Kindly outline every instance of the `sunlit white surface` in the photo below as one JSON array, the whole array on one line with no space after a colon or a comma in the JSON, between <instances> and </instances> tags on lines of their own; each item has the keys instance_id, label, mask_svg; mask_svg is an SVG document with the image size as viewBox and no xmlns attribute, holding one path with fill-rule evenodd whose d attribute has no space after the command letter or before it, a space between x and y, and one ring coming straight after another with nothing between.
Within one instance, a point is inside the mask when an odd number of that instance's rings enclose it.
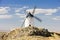
<instances>
[{"instance_id":1,"label":"sunlit white surface","mask_svg":"<svg viewBox=\"0 0 60 40\"><path fill-rule=\"evenodd\" d=\"M26 17L25 23L25 27L28 27L30 24L32 27L33 23L33 18L32 17L28 17L27 19Z\"/></svg>"}]
</instances>

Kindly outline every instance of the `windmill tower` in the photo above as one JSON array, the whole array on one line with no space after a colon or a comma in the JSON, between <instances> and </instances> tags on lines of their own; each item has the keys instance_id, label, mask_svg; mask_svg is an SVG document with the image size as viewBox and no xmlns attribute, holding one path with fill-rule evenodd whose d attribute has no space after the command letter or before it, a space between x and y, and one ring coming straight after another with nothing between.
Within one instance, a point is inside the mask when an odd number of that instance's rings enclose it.
<instances>
[{"instance_id":1,"label":"windmill tower","mask_svg":"<svg viewBox=\"0 0 60 40\"><path fill-rule=\"evenodd\" d=\"M41 22L41 19L37 18L39 17L34 16L34 14L36 7L34 7L32 14L31 12L27 13L26 17L22 25L22 27L24 23L25 27L32 26L33 26L34 22L33 23L34 19L34 18Z\"/></svg>"},{"instance_id":2,"label":"windmill tower","mask_svg":"<svg viewBox=\"0 0 60 40\"><path fill-rule=\"evenodd\" d=\"M26 17L25 23L25 27L32 26L33 26L33 22L34 18L33 20L33 15L29 12Z\"/></svg>"}]
</instances>

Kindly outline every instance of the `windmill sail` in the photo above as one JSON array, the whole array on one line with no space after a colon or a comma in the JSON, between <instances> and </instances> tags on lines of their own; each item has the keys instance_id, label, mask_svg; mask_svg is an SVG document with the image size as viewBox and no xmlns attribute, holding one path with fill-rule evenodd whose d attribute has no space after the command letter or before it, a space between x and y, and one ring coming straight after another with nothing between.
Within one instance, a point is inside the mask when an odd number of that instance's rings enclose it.
<instances>
[{"instance_id":1,"label":"windmill sail","mask_svg":"<svg viewBox=\"0 0 60 40\"><path fill-rule=\"evenodd\" d=\"M22 24L21 26L22 28L24 24L26 19L25 19Z\"/></svg>"},{"instance_id":2,"label":"windmill sail","mask_svg":"<svg viewBox=\"0 0 60 40\"><path fill-rule=\"evenodd\" d=\"M35 12L36 6L35 6L32 13L33 15Z\"/></svg>"},{"instance_id":3,"label":"windmill sail","mask_svg":"<svg viewBox=\"0 0 60 40\"><path fill-rule=\"evenodd\" d=\"M34 17L34 18L41 22L42 22L42 20L35 16Z\"/></svg>"},{"instance_id":4,"label":"windmill sail","mask_svg":"<svg viewBox=\"0 0 60 40\"><path fill-rule=\"evenodd\" d=\"M34 21L33 17L34 18L41 22L42 20L32 14L36 13L35 12L36 6L35 6L32 13L30 11L26 16L26 18L23 22L21 27L23 27L23 26L25 22L25 27L32 26L33 26L33 19Z\"/></svg>"}]
</instances>

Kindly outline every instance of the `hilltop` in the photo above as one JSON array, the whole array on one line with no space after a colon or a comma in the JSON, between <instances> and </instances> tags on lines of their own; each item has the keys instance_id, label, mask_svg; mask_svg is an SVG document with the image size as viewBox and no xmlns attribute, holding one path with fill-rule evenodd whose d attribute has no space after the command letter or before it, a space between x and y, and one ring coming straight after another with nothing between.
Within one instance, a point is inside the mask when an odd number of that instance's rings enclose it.
<instances>
[{"instance_id":1,"label":"hilltop","mask_svg":"<svg viewBox=\"0 0 60 40\"><path fill-rule=\"evenodd\" d=\"M4 35L1 36L2 40L59 40L60 38L60 34L55 32L49 32L48 29L35 27L29 26L31 27L18 28L15 29L9 32L4 34Z\"/></svg>"}]
</instances>

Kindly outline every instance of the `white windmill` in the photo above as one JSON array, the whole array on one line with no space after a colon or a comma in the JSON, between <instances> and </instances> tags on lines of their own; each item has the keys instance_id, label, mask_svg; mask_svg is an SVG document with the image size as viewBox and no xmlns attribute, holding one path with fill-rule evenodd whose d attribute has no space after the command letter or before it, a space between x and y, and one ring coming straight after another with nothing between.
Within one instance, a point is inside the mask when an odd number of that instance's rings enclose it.
<instances>
[{"instance_id":1,"label":"white windmill","mask_svg":"<svg viewBox=\"0 0 60 40\"><path fill-rule=\"evenodd\" d=\"M34 18L41 22L41 19L37 18L39 17L34 16L34 14L36 7L34 7L32 14L31 12L27 13L26 17L22 25L22 27L24 23L25 27L32 26L33 26L34 22L33 23L34 19Z\"/></svg>"}]
</instances>

